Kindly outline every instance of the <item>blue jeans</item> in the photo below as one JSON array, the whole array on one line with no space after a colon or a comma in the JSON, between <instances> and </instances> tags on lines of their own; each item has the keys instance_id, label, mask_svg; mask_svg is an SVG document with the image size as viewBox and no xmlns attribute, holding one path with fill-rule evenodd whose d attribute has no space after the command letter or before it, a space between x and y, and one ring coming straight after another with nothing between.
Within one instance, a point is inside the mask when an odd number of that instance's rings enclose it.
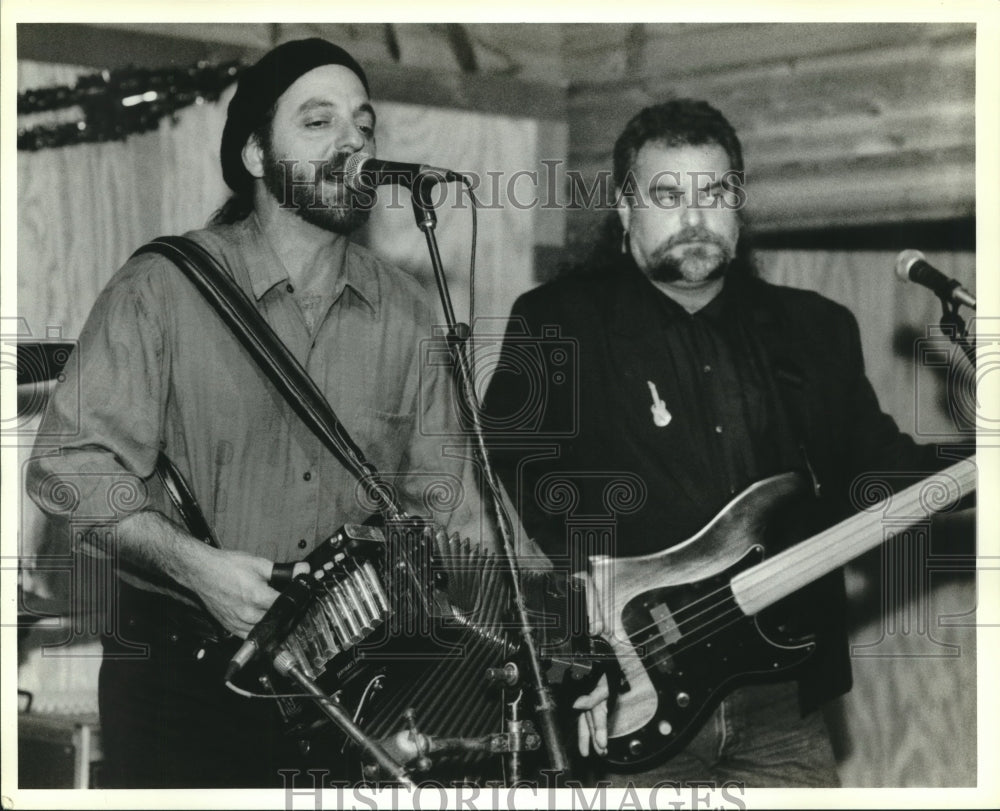
<instances>
[{"instance_id":1,"label":"blue jeans","mask_svg":"<svg viewBox=\"0 0 1000 811\"><path fill-rule=\"evenodd\" d=\"M615 786L651 787L658 783L706 782L719 787L727 783L737 783L748 788L777 787L840 787L840 782L830 738L820 711L816 711L804 718L800 717L797 686L793 681L778 684L756 685L738 688L725 699L683 751L665 763L643 772L628 774L608 773L603 777Z\"/></svg>"}]
</instances>

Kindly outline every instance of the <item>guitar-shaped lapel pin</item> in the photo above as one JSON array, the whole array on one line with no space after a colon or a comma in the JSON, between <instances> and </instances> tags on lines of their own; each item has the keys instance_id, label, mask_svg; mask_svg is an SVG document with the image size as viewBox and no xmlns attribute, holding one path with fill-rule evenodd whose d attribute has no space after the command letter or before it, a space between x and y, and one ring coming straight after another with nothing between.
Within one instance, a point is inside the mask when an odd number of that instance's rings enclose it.
<instances>
[{"instance_id":1,"label":"guitar-shaped lapel pin","mask_svg":"<svg viewBox=\"0 0 1000 811\"><path fill-rule=\"evenodd\" d=\"M672 416L667 409L664 401L660 398L655 384L651 381L647 381L653 402L650 408L653 418L654 424L658 427L665 427L670 423Z\"/></svg>"}]
</instances>

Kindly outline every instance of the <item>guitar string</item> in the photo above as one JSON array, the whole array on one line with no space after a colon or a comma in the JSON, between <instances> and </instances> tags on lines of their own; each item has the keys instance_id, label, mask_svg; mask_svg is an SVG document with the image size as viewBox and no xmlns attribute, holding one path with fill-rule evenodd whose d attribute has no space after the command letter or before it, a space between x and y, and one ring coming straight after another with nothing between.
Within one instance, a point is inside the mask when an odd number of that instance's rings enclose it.
<instances>
[{"instance_id":1,"label":"guitar string","mask_svg":"<svg viewBox=\"0 0 1000 811\"><path fill-rule=\"evenodd\" d=\"M710 612L726 602L727 596L730 592L728 584L717 587L712 591L705 594L672 612L671 616L675 621L679 629L682 624L687 624L705 613ZM629 632L629 637L648 632L660 630L660 623L654 622ZM696 633L702 626L696 626L686 633ZM708 602L709 601L722 596L714 602ZM689 618L687 614L693 614ZM682 637L686 635L682 633Z\"/></svg>"},{"instance_id":2,"label":"guitar string","mask_svg":"<svg viewBox=\"0 0 1000 811\"><path fill-rule=\"evenodd\" d=\"M713 628L705 635L710 636L718 634L739 622L748 618L734 602L729 607L714 617L711 622L707 622L684 634L679 642L684 644L670 643L657 644L660 638L654 637L647 643L641 645L643 652L636 651L639 658L644 659L655 657L674 646L673 654L682 654L701 642L703 637L698 637L699 633L708 629ZM712 607L724 606L726 601L722 600Z\"/></svg>"},{"instance_id":3,"label":"guitar string","mask_svg":"<svg viewBox=\"0 0 1000 811\"><path fill-rule=\"evenodd\" d=\"M884 517L876 512L858 514L818 534L811 539L788 549L758 564L754 568L764 568L785 572L795 564L795 557L810 553L800 548L840 544L841 539L859 535L869 523L881 524ZM897 509L904 510L918 502L928 483L946 484L943 480L946 476L958 479L956 488L948 488L949 504L961 498L963 490L974 482L975 468L967 463L974 461L974 456L970 459L952 466L936 476L906 488L895 495ZM725 602L705 603L708 599L730 590L729 583L670 613L679 627L683 623L691 620L683 617L693 609L697 609L695 617L714 610ZM630 632L629 637L659 629L660 623L654 622ZM757 574L758 581L776 580L777 571ZM714 621L710 619L708 623L693 628L682 637L699 632ZM737 619L749 616L743 612L733 596L734 609L741 615ZM648 655L654 655L676 643L665 643ZM886 504L886 499L874 506ZM688 647L681 647L678 652L684 651ZM662 634L657 637L663 639Z\"/></svg>"},{"instance_id":4,"label":"guitar string","mask_svg":"<svg viewBox=\"0 0 1000 811\"><path fill-rule=\"evenodd\" d=\"M682 634L682 640L699 633L711 625L716 620L710 614L731 599L733 603L733 608L738 614L737 620L751 616L744 613L735 601L735 597L731 597L731 586L727 584L672 612L672 616L679 627L709 612L709 618L707 622L694 626ZM868 523L849 520L841 528L821 533L815 537L817 541L821 539L835 543L854 534L856 530L853 523ZM787 569L792 563L786 560L779 561L778 556L758 565L781 571ZM659 623L653 622L629 633L630 638L636 635L659 629ZM676 643L669 643L664 640L663 645L645 653L648 655L654 655ZM688 650L690 644L677 648L678 653ZM723 598L714 602L709 601L716 597L722 592ZM655 638L663 640L662 633Z\"/></svg>"},{"instance_id":5,"label":"guitar string","mask_svg":"<svg viewBox=\"0 0 1000 811\"><path fill-rule=\"evenodd\" d=\"M840 525L819 536L830 535L832 539L836 540L838 535L842 537L850 537L854 532L854 524L859 523L865 524L870 522L870 517L863 515L858 515ZM661 635L641 645L643 652L639 658L656 657L675 643L667 643ZM715 634L748 616L734 600L733 607L714 620L719 621L729 613L735 613L735 618L714 631ZM685 644L675 649L675 653L679 654L684 652L700 640L691 638L691 634L696 634L707 628L709 622L690 630L684 638ZM919 493L915 488L914 492L901 491L900 496L919 497ZM654 624L635 631L633 635L648 631L657 626ZM787 568L793 564L793 560L789 559L782 562L784 566L780 565L776 568ZM966 485L971 484L971 481L963 479L959 486L960 491ZM704 608L699 613L713 609L720 603L715 603ZM881 523L881 516L875 515L873 520L877 523ZM969 470L968 475L969 479L973 478L974 471ZM772 563L778 561L780 555L768 562ZM955 466L946 473L955 473ZM657 639L664 643L660 645L655 644ZM692 605L702 602L703 598L691 604ZM718 593L718 589L711 595L705 595L708 597ZM955 492L949 491L953 497ZM686 605L685 609L691 607ZM679 609L679 613L683 610Z\"/></svg>"},{"instance_id":6,"label":"guitar string","mask_svg":"<svg viewBox=\"0 0 1000 811\"><path fill-rule=\"evenodd\" d=\"M728 592L728 586L722 586L683 607L673 614L681 635L680 639L675 642L666 642L661 634L657 634L641 645L645 652L640 658L655 655L679 643L686 643L675 649L679 653L685 651L690 645L689 640L700 632L718 622L728 614L735 611L738 616L732 621L722 627L727 627L745 616ZM659 624L655 622L629 633L630 640L641 634L659 630ZM688 628L683 627L708 614L708 620ZM719 615L718 609L725 607L728 602L730 606ZM662 640L663 644L656 648L656 642Z\"/></svg>"}]
</instances>

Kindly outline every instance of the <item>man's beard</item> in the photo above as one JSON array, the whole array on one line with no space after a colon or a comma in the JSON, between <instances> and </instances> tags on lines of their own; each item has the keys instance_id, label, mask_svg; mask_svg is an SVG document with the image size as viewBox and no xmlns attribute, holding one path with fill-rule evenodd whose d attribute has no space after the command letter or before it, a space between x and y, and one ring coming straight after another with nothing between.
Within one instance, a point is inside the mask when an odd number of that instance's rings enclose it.
<instances>
[{"instance_id":1,"label":"man's beard","mask_svg":"<svg viewBox=\"0 0 1000 811\"><path fill-rule=\"evenodd\" d=\"M362 197L343 184L343 170L347 155L339 155L327 164L320 166L310 163L305 164L307 176L302 178L296 176L297 163L288 161L280 161L268 145L264 151L264 182L268 191L282 207L294 209L297 215L306 222L334 233L346 235L355 231L368 220L373 196Z\"/></svg>"},{"instance_id":2,"label":"man's beard","mask_svg":"<svg viewBox=\"0 0 1000 811\"><path fill-rule=\"evenodd\" d=\"M701 228L686 228L660 247L649 257L646 272L653 281L671 283L683 281L696 282L715 280L724 276L734 257L733 249L714 233ZM678 251L680 245L687 246Z\"/></svg>"}]
</instances>

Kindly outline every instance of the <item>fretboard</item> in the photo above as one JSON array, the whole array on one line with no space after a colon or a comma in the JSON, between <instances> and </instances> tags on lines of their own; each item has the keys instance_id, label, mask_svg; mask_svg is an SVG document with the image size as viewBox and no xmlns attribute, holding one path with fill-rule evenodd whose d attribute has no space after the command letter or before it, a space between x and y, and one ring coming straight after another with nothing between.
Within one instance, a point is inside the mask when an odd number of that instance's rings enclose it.
<instances>
[{"instance_id":1,"label":"fretboard","mask_svg":"<svg viewBox=\"0 0 1000 811\"><path fill-rule=\"evenodd\" d=\"M977 468L974 455L932 476L878 501L854 516L819 534L788 549L737 575L730 583L738 605L748 615L753 615L774 603L883 543L891 533L900 531L950 506L976 488Z\"/></svg>"}]
</instances>

